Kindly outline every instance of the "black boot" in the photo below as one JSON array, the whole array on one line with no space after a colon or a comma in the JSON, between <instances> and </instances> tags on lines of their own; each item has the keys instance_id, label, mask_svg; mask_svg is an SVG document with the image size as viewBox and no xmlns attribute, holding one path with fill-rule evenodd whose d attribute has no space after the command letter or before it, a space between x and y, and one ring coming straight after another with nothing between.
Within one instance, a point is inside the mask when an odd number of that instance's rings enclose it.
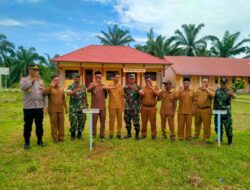
<instances>
[{"instance_id":1,"label":"black boot","mask_svg":"<svg viewBox=\"0 0 250 190\"><path fill-rule=\"evenodd\" d=\"M71 132L71 141L74 141L75 139L75 132Z\"/></svg>"},{"instance_id":2,"label":"black boot","mask_svg":"<svg viewBox=\"0 0 250 190\"><path fill-rule=\"evenodd\" d=\"M140 140L139 135L139 130L136 130L135 139L136 140Z\"/></svg>"},{"instance_id":3,"label":"black boot","mask_svg":"<svg viewBox=\"0 0 250 190\"><path fill-rule=\"evenodd\" d=\"M232 137L228 137L228 145L232 145Z\"/></svg>"},{"instance_id":4,"label":"black boot","mask_svg":"<svg viewBox=\"0 0 250 190\"><path fill-rule=\"evenodd\" d=\"M46 145L43 143L42 138L41 136L39 139L38 137L37 145L41 147L45 147Z\"/></svg>"},{"instance_id":5,"label":"black boot","mask_svg":"<svg viewBox=\"0 0 250 190\"><path fill-rule=\"evenodd\" d=\"M125 139L130 138L131 138L132 134L131 136L131 130L129 128L127 131L127 135L123 138L127 138Z\"/></svg>"},{"instance_id":6,"label":"black boot","mask_svg":"<svg viewBox=\"0 0 250 190\"><path fill-rule=\"evenodd\" d=\"M120 141L121 140L123 139L121 135L117 135L117 137Z\"/></svg>"},{"instance_id":7,"label":"black boot","mask_svg":"<svg viewBox=\"0 0 250 190\"><path fill-rule=\"evenodd\" d=\"M25 140L24 149L30 149L31 148L30 145L30 141L29 140Z\"/></svg>"},{"instance_id":8,"label":"black boot","mask_svg":"<svg viewBox=\"0 0 250 190\"><path fill-rule=\"evenodd\" d=\"M82 132L78 132L77 137L80 141L82 138Z\"/></svg>"}]
</instances>

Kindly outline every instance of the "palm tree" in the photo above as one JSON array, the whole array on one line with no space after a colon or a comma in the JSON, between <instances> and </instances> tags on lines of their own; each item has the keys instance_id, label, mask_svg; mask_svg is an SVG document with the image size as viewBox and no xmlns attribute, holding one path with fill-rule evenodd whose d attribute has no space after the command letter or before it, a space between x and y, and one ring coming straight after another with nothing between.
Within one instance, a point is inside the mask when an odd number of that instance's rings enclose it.
<instances>
[{"instance_id":1,"label":"palm tree","mask_svg":"<svg viewBox=\"0 0 250 190\"><path fill-rule=\"evenodd\" d=\"M96 37L100 40L103 45L115 45L113 46L124 45L129 44L129 43L134 41L134 40L129 34L129 30L123 30L116 24L112 27L108 26L108 32L101 31L101 35L97 35Z\"/></svg>"},{"instance_id":2,"label":"palm tree","mask_svg":"<svg viewBox=\"0 0 250 190\"><path fill-rule=\"evenodd\" d=\"M205 47L204 45L201 49L197 49L196 56L201 57L212 57L211 51L207 48L207 44Z\"/></svg>"},{"instance_id":3,"label":"palm tree","mask_svg":"<svg viewBox=\"0 0 250 190\"><path fill-rule=\"evenodd\" d=\"M23 46L19 46L16 52L16 56L15 61L11 68L9 69L11 70L9 79L9 85L11 85L11 84L19 81L21 77L28 75L28 70L31 65L35 63L40 64L45 62L45 59L37 53L35 48L31 47L29 49L25 49Z\"/></svg>"},{"instance_id":4,"label":"palm tree","mask_svg":"<svg viewBox=\"0 0 250 190\"><path fill-rule=\"evenodd\" d=\"M246 47L246 56L243 58L250 58L250 47Z\"/></svg>"},{"instance_id":5,"label":"palm tree","mask_svg":"<svg viewBox=\"0 0 250 190\"><path fill-rule=\"evenodd\" d=\"M50 61L55 58L61 56L59 54L55 54L52 58L48 53L45 53L45 59L44 57L45 63L44 61L43 65L49 68L52 72L56 73L57 71L57 66L54 62Z\"/></svg>"},{"instance_id":6,"label":"palm tree","mask_svg":"<svg viewBox=\"0 0 250 190\"><path fill-rule=\"evenodd\" d=\"M250 39L244 39L237 43L238 40L240 35L240 32L237 32L232 34L231 35L229 31L226 31L224 34L223 38L221 40L217 37L215 36L208 36L206 37L207 39L212 41L212 46L210 50L212 55L212 56L223 57L232 57L241 53L244 53L246 49L247 48L242 46L247 42L250 42Z\"/></svg>"},{"instance_id":7,"label":"palm tree","mask_svg":"<svg viewBox=\"0 0 250 190\"><path fill-rule=\"evenodd\" d=\"M9 67L11 63L11 61L10 57L13 57L15 54L15 49L13 48L15 48L14 44L8 41L6 36L2 34L0 34L0 66Z\"/></svg>"},{"instance_id":8,"label":"palm tree","mask_svg":"<svg viewBox=\"0 0 250 190\"><path fill-rule=\"evenodd\" d=\"M245 50L246 56L243 58L250 58L250 47L248 45ZM249 34L249 38L250 40L250 36Z\"/></svg>"},{"instance_id":9,"label":"palm tree","mask_svg":"<svg viewBox=\"0 0 250 190\"><path fill-rule=\"evenodd\" d=\"M155 38L154 39L154 34L153 29L149 29L151 30L147 33L147 40L145 45L141 45L139 44L135 45L136 49L137 49L155 56L162 58L166 55L178 55L180 52L180 48L177 47L176 44L173 44L174 40L174 38L167 38L160 35Z\"/></svg>"},{"instance_id":10,"label":"palm tree","mask_svg":"<svg viewBox=\"0 0 250 190\"><path fill-rule=\"evenodd\" d=\"M49 83L51 80L51 76L55 74L57 74L58 70L57 72L57 65L51 61L54 58L58 57L60 55L56 54L51 58L51 56L50 55L46 53L42 60L40 67L40 73L45 82L45 83Z\"/></svg>"},{"instance_id":11,"label":"palm tree","mask_svg":"<svg viewBox=\"0 0 250 190\"><path fill-rule=\"evenodd\" d=\"M188 24L183 24L182 26L183 32L179 30L177 30L176 29L174 38L177 46L180 46L183 50L183 55L188 56L197 56L199 50L204 49L202 48L206 47L206 42L205 38L197 39L201 29L206 25L202 24L198 24L197 28L195 24L191 24L187 25Z\"/></svg>"}]
</instances>

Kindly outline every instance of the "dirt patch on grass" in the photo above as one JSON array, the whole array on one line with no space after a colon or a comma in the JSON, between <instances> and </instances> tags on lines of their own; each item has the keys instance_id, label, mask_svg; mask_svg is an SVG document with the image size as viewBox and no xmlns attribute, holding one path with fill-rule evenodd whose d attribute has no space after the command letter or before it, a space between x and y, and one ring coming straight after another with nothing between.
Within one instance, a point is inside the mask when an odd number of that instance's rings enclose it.
<instances>
[{"instance_id":1,"label":"dirt patch on grass","mask_svg":"<svg viewBox=\"0 0 250 190\"><path fill-rule=\"evenodd\" d=\"M233 190L234 188L232 186L228 185L227 184L224 188L224 190Z\"/></svg>"},{"instance_id":2,"label":"dirt patch on grass","mask_svg":"<svg viewBox=\"0 0 250 190\"><path fill-rule=\"evenodd\" d=\"M194 175L190 175L188 178L188 183L192 184L194 187L200 187L202 184L203 179L201 177Z\"/></svg>"},{"instance_id":3,"label":"dirt patch on grass","mask_svg":"<svg viewBox=\"0 0 250 190\"><path fill-rule=\"evenodd\" d=\"M246 169L250 169L250 163L248 162L243 162L242 164L242 168Z\"/></svg>"},{"instance_id":4,"label":"dirt patch on grass","mask_svg":"<svg viewBox=\"0 0 250 190\"><path fill-rule=\"evenodd\" d=\"M87 159L95 159L97 155L98 156L102 156L107 153L110 152L112 152L113 151L115 147L113 146L101 145L97 143L98 144L94 144L92 152L89 152L88 156L87 154Z\"/></svg>"}]
</instances>

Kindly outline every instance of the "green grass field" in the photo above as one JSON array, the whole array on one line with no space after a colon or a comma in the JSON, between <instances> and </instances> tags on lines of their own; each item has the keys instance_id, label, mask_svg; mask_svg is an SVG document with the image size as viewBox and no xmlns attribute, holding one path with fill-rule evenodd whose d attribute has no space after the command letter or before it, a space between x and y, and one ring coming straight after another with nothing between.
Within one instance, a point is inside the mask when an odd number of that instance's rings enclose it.
<instances>
[{"instance_id":1,"label":"green grass field","mask_svg":"<svg viewBox=\"0 0 250 190\"><path fill-rule=\"evenodd\" d=\"M214 131L210 143L206 143L201 140L195 140L188 142L178 142L170 143L169 139L163 141L160 137L159 114L157 119L158 127L158 137L156 141L153 141L149 138L145 140L135 141L134 139L126 140L107 140L103 143L97 138L94 143L94 149L91 153L88 148L88 139L89 121L84 132L84 140L71 142L69 134L69 123L66 118L65 139L65 143L54 144L51 139L50 134L50 128L48 115L45 116L44 123L45 135L44 140L48 147L42 148L36 146L35 128L33 127L31 143L32 147L29 151L23 149L23 134L22 95L20 92L0 92L0 189L45 189L43 190L53 189L169 189L250 189L250 95L241 95L238 100L233 101L233 107L234 145L230 147L223 143L219 149L214 142L216 137ZM108 134L108 124L105 132Z\"/></svg>"}]
</instances>

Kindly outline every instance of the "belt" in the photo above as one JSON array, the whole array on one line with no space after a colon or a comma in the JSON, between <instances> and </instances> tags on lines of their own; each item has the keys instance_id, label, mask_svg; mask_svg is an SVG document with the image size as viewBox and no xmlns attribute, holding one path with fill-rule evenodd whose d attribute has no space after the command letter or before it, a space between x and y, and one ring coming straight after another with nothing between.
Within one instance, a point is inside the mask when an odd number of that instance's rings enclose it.
<instances>
[{"instance_id":1,"label":"belt","mask_svg":"<svg viewBox=\"0 0 250 190\"><path fill-rule=\"evenodd\" d=\"M148 107L155 107L157 105L146 105L142 104L143 106Z\"/></svg>"},{"instance_id":2,"label":"belt","mask_svg":"<svg viewBox=\"0 0 250 190\"><path fill-rule=\"evenodd\" d=\"M211 107L210 106L204 107L199 107L197 106L198 109L211 109Z\"/></svg>"}]
</instances>

